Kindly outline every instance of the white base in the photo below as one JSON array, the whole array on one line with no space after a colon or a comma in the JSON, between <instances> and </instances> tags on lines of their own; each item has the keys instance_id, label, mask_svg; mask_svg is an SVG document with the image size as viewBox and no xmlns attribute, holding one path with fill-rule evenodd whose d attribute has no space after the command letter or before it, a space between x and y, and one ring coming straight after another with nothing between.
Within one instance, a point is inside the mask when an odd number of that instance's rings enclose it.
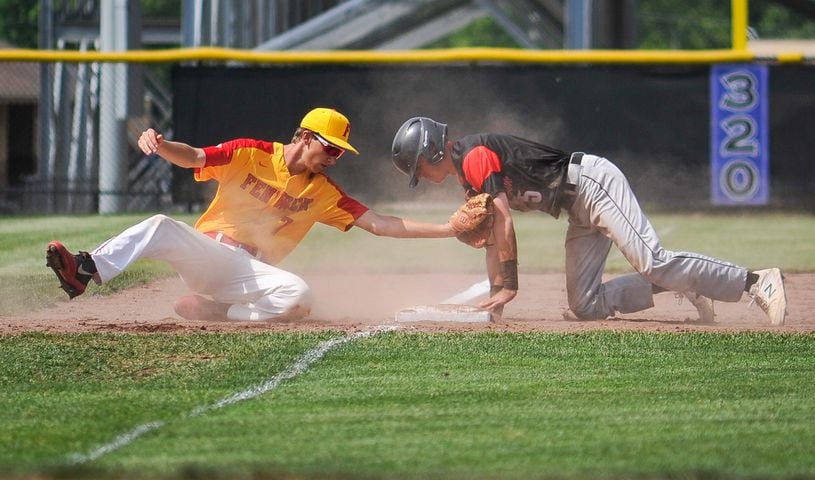
<instances>
[{"instance_id":1,"label":"white base","mask_svg":"<svg viewBox=\"0 0 815 480\"><path fill-rule=\"evenodd\" d=\"M490 290L490 281L487 279L472 285L466 289L442 301L441 304L471 304L489 298Z\"/></svg>"},{"instance_id":2,"label":"white base","mask_svg":"<svg viewBox=\"0 0 815 480\"><path fill-rule=\"evenodd\" d=\"M449 304L437 304L435 305L420 305L400 310L396 313L395 320L399 322L434 321L441 322L483 323L491 321L491 314L488 310L474 306Z\"/></svg>"}]
</instances>

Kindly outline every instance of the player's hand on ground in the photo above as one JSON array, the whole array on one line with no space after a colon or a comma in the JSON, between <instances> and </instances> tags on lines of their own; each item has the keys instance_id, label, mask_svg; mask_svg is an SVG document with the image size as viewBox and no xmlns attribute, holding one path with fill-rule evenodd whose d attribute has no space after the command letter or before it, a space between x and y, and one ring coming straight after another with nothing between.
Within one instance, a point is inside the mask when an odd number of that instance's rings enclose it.
<instances>
[{"instance_id":1,"label":"player's hand on ground","mask_svg":"<svg viewBox=\"0 0 815 480\"><path fill-rule=\"evenodd\" d=\"M142 133L138 141L139 146L145 155L149 155L157 153L159 146L163 143L164 139L163 135L151 128L149 128Z\"/></svg>"},{"instance_id":2,"label":"player's hand on ground","mask_svg":"<svg viewBox=\"0 0 815 480\"><path fill-rule=\"evenodd\" d=\"M478 306L492 311L500 310L501 307L514 299L517 294L517 290L502 289Z\"/></svg>"}]
</instances>

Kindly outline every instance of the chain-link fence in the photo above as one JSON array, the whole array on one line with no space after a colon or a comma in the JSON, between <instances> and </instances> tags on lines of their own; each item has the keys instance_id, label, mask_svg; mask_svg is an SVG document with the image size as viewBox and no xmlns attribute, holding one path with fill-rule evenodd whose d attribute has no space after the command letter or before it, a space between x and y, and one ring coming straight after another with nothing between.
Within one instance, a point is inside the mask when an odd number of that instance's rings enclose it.
<instances>
[{"instance_id":1,"label":"chain-link fence","mask_svg":"<svg viewBox=\"0 0 815 480\"><path fill-rule=\"evenodd\" d=\"M142 130L149 126L172 133L172 100L169 86L159 70L136 63L60 62L0 62L0 209L5 212L96 213L167 209L172 202L170 195L171 169L167 163L155 157L146 157L137 150L136 141Z\"/></svg>"}]
</instances>

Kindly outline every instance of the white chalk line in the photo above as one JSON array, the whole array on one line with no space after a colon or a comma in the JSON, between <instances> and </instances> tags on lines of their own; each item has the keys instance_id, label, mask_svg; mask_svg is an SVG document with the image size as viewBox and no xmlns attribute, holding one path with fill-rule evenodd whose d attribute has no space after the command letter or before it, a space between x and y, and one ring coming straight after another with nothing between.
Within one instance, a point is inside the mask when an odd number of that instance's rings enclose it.
<instances>
[{"instance_id":1,"label":"white chalk line","mask_svg":"<svg viewBox=\"0 0 815 480\"><path fill-rule=\"evenodd\" d=\"M181 420L192 418L211 411L220 409L238 402L251 399L275 389L284 381L291 379L303 373L314 363L319 360L329 351L347 342L385 332L393 331L399 329L399 325L381 325L346 336L333 338L320 343L317 347L306 352L285 370L255 387L237 393L212 404L200 406L181 416ZM112 441L96 448L87 453L76 453L69 456L68 462L73 465L81 464L98 459L102 456L126 446L145 434L165 426L169 422L160 420L143 424L127 432L118 436Z\"/></svg>"}]
</instances>

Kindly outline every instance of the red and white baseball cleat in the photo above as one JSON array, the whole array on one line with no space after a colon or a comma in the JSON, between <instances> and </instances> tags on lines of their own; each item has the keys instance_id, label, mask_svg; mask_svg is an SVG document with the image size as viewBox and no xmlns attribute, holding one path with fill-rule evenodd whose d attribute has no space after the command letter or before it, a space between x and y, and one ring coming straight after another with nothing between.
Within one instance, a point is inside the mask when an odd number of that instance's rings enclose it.
<instances>
[{"instance_id":1,"label":"red and white baseball cleat","mask_svg":"<svg viewBox=\"0 0 815 480\"><path fill-rule=\"evenodd\" d=\"M59 241L53 241L48 244L46 252L46 266L51 267L60 282L60 287L68 294L71 299L84 293L87 285L97 271L96 266L91 256L88 252L79 252L79 254L71 254Z\"/></svg>"}]
</instances>

